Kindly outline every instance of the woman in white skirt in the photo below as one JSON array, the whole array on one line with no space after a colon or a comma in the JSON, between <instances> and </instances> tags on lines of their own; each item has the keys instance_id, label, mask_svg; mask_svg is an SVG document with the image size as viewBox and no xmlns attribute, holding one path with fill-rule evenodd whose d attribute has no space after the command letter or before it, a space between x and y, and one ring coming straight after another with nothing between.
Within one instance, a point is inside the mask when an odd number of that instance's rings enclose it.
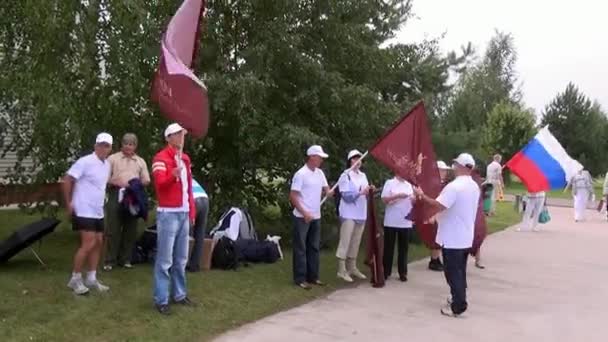
<instances>
[{"instance_id":1,"label":"woman in white skirt","mask_svg":"<svg viewBox=\"0 0 608 342\"><path fill-rule=\"evenodd\" d=\"M360 169L361 164L360 159L362 155L358 150L353 150L348 153L347 160L347 167L349 167L340 177L338 183L341 199L339 205L338 211L341 222L339 243L336 254L338 261L338 269L337 276L347 282L353 282L352 276L361 279L366 279L366 276L357 269L357 259L359 248L367 217L367 201L366 197L372 187L370 187L367 177Z\"/></svg>"},{"instance_id":2,"label":"woman in white skirt","mask_svg":"<svg viewBox=\"0 0 608 342\"><path fill-rule=\"evenodd\" d=\"M539 222L539 218L542 211L545 205L545 192L538 192L536 193L528 193L524 212L523 219L521 227L517 229L517 231L528 230L538 231L537 227Z\"/></svg>"},{"instance_id":3,"label":"woman in white skirt","mask_svg":"<svg viewBox=\"0 0 608 342\"><path fill-rule=\"evenodd\" d=\"M593 187L591 175L590 176L589 172L583 169L576 174L569 183L568 186L572 186L572 192L574 203L574 214L575 222L580 222L585 220L585 213L587 209L589 202L592 198L593 192Z\"/></svg>"}]
</instances>

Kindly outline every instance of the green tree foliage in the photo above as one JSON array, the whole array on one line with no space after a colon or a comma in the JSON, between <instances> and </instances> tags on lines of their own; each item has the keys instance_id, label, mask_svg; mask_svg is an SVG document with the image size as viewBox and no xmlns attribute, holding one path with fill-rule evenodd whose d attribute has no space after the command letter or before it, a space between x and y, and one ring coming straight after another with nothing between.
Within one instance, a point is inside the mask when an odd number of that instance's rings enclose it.
<instances>
[{"instance_id":1,"label":"green tree foliage","mask_svg":"<svg viewBox=\"0 0 608 342\"><path fill-rule=\"evenodd\" d=\"M208 86L212 113L209 134L203 141L189 140L186 149L193 158L195 175L210 191L216 209L228 204L264 205L271 203L285 203L287 187L284 183L303 162L305 147L313 143L322 144L331 155L327 168L330 181L336 178L344 166L345 153L352 148L365 149L412 104L423 97L433 109L446 91L449 71L459 69L465 58L455 54L444 56L438 51L438 41L384 46L410 16L411 0L273 1L219 1L208 1L199 54L193 69ZM13 182L56 182L77 155L91 149L95 133L107 130L117 138L129 130L137 133L140 139L139 153L148 161L163 144L161 132L167 123L149 100L150 82L158 61L159 38L170 17L174 14L179 2L152 0L111 1L107 0L70 1L50 0L42 2L4 1L0 6L0 73L1 110L5 112L12 143L4 148L16 149L22 157L31 156L35 162L34 170L13 170Z\"/></svg>"},{"instance_id":2,"label":"green tree foliage","mask_svg":"<svg viewBox=\"0 0 608 342\"><path fill-rule=\"evenodd\" d=\"M592 103L574 84L569 83L564 92L558 94L546 107L542 115L542 125L549 125L550 130L572 157L580 161L592 174L597 175L605 173L608 165L606 149L608 145L606 141L608 130L608 120L597 103Z\"/></svg>"},{"instance_id":3,"label":"green tree foliage","mask_svg":"<svg viewBox=\"0 0 608 342\"><path fill-rule=\"evenodd\" d=\"M495 106L489 115L483 130L482 143L482 147L487 157L489 157L496 153L501 154L505 158L509 158L520 150L534 135L536 131L534 114L529 110L525 110L516 104L504 102Z\"/></svg>"}]
</instances>

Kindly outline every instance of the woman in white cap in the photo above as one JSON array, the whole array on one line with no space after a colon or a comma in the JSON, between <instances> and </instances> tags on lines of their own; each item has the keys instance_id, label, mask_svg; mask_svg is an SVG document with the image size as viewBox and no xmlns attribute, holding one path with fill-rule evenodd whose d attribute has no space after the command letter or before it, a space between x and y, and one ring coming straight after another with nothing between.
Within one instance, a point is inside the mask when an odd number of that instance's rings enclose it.
<instances>
[{"instance_id":1,"label":"woman in white cap","mask_svg":"<svg viewBox=\"0 0 608 342\"><path fill-rule=\"evenodd\" d=\"M367 202L366 197L371 188L365 174L360 170L362 153L357 150L353 150L348 153L347 160L347 165L348 169L341 175L338 182L338 186L341 196L338 211L341 222L340 233L340 239L336 254L338 261L338 269L337 276L347 282L353 282L352 276L362 279L366 279L366 276L358 270L356 263L361 239L367 217Z\"/></svg>"}]
</instances>

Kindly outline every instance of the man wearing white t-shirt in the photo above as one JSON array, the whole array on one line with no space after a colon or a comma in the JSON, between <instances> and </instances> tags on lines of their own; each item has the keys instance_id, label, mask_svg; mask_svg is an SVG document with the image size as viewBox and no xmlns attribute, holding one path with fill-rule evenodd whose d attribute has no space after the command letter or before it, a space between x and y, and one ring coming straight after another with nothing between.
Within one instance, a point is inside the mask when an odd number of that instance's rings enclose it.
<instances>
[{"instance_id":1,"label":"man wearing white t-shirt","mask_svg":"<svg viewBox=\"0 0 608 342\"><path fill-rule=\"evenodd\" d=\"M68 285L76 294L81 295L89 293L89 288L93 288L99 291L106 291L110 288L100 283L96 276L96 271L99 261L103 244L104 220L104 205L106 190L106 185L110 177L111 170L110 163L106 160L111 151L113 139L109 133L100 133L96 138L94 152L77 160L67 172L62 185L68 214L72 221L74 231L80 232L80 245L74 257L73 273ZM81 272L86 262L88 269L84 282Z\"/></svg>"},{"instance_id":2,"label":"man wearing white t-shirt","mask_svg":"<svg viewBox=\"0 0 608 342\"><path fill-rule=\"evenodd\" d=\"M433 199L424 194L420 188L416 188L415 192L419 199L427 202L436 207L440 212L437 218L438 226L436 241L442 247L445 275L446 279L451 291L451 298L448 302L448 306L440 310L446 316L456 317L467 310L466 291L467 286L466 275L466 269L467 257L473 244L475 220L480 196L480 190L478 184L472 179L471 174L475 165L475 159L468 153L462 153L454 162L453 167L456 178L444 187L437 199Z\"/></svg>"},{"instance_id":3,"label":"man wearing white t-shirt","mask_svg":"<svg viewBox=\"0 0 608 342\"><path fill-rule=\"evenodd\" d=\"M319 145L313 145L307 151L307 163L295 173L292 181L289 199L294 208L293 261L293 279L295 284L304 289L310 289L312 285L325 285L319 279L319 256L320 234L321 204L321 198L323 194L332 195L325 176L320 167L322 163L328 156Z\"/></svg>"},{"instance_id":4,"label":"man wearing white t-shirt","mask_svg":"<svg viewBox=\"0 0 608 342\"><path fill-rule=\"evenodd\" d=\"M404 282L407 281L407 259L409 239L410 232L413 226L412 222L406 218L410 213L413 207L414 195L412 185L404 179L396 175L393 179L386 181L382 191L381 197L386 206L384 218L384 249L383 262L385 279L389 278L392 272L395 240L397 240L398 250L398 267L399 279Z\"/></svg>"}]
</instances>

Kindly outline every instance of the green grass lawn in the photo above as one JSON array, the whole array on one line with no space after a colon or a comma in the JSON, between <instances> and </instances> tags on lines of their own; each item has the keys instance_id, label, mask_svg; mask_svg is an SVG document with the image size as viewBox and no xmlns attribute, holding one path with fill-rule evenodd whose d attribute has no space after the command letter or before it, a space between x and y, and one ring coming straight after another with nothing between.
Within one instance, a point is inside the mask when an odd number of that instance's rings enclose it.
<instances>
[{"instance_id":1,"label":"green grass lawn","mask_svg":"<svg viewBox=\"0 0 608 342\"><path fill-rule=\"evenodd\" d=\"M517 182L512 182L505 191L505 193L514 195L518 195L525 194L526 190L525 186L521 183ZM547 192L547 196L551 198L572 199L572 193L570 189L565 192L562 190L552 190L554 191ZM602 182L594 181L594 191L597 199L600 199L602 197L603 189L603 179Z\"/></svg>"},{"instance_id":2,"label":"green grass lawn","mask_svg":"<svg viewBox=\"0 0 608 342\"><path fill-rule=\"evenodd\" d=\"M71 269L71 260L77 240L64 222L54 233L46 238L40 247L39 253L48 265L47 269L42 268L31 253L26 250L0 267L0 329L2 341L75 341L83 339L87 341L203 341L227 330L326 295L346 285L336 279L336 264L333 250L325 250L322 255L321 265L322 279L328 282L327 287L304 291L291 284L291 256L289 250L284 250L286 260L270 265L255 265L241 268L237 271L213 271L188 275L189 296L201 305L195 309L174 307L171 317L162 317L153 309L151 292L152 280L151 266L141 265L132 270L117 269L109 273L101 271L99 278L112 288L108 294L94 293L81 297L74 296L66 286ZM0 210L0 239L11 233L13 228L36 219L16 211ZM509 203L499 203L497 216L489 220L490 230L494 232L516 223L520 218ZM417 244L410 249L410 260L425 258L429 252Z\"/></svg>"}]
</instances>

